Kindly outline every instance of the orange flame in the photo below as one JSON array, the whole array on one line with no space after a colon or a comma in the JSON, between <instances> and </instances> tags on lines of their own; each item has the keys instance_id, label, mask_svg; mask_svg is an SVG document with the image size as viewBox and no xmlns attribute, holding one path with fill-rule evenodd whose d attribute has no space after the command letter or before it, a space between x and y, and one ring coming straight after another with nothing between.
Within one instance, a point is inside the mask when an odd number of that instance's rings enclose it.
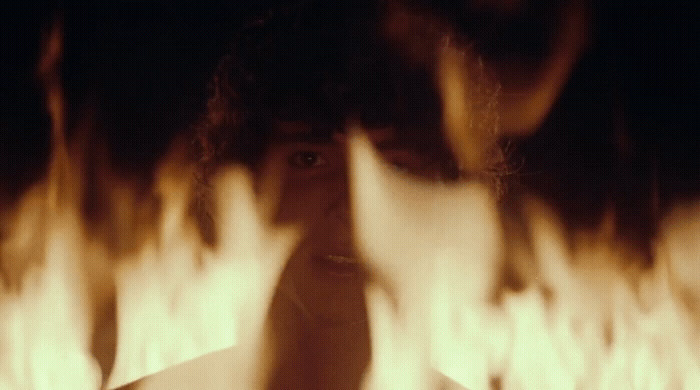
<instances>
[{"instance_id":1,"label":"orange flame","mask_svg":"<svg viewBox=\"0 0 700 390\"><path fill-rule=\"evenodd\" d=\"M607 233L605 224L596 232L575 237L570 248L556 214L535 200L525 209L530 248L516 244L509 264L503 260L507 239L515 239L503 230L498 208L487 187L475 182L436 185L391 170L382 160L359 129L350 129L349 166L355 239L372 277L366 289L372 344L372 360L364 381L365 389L490 388L620 389L700 388L700 238L700 209L697 204L676 210L662 222L653 269L635 269L629 251ZM271 199L255 199L251 175L241 167L222 169L214 185L220 243L215 249L204 244L187 212L191 194L190 168L171 156L166 159L157 173L156 196L163 204L156 224L134 253L114 255L86 227L79 210L82 193L79 167L67 152L63 120L63 98L58 73L61 39L57 28L51 35L41 68L47 87L49 109L53 120L53 152L47 181L30 189L21 200L0 247L3 270L19 286L0 289L0 389L113 388L159 372L140 381L139 388L263 388L266 382L263 323L281 272L300 235L299 229L271 224ZM462 134L468 114L457 52L449 52L443 64L443 93L446 98L446 127L455 150L472 169L481 165L479 135ZM105 285L116 285L116 358L106 378L91 351L97 309L110 295ZM118 227L133 216L129 188L111 188ZM501 283L499 271L508 265L519 269L527 285L520 291L507 290Z\"/></svg>"},{"instance_id":2,"label":"orange flame","mask_svg":"<svg viewBox=\"0 0 700 390\"><path fill-rule=\"evenodd\" d=\"M524 291L505 291L500 306L488 298L496 286L503 242L497 211L485 188L473 183L437 187L399 175L383 165L365 137L357 134L351 142L351 170L357 242L378 278L367 289L373 357L365 388L435 388L439 373L468 389L488 389L495 381L503 388L567 388L606 389L695 388L700 385L700 342L697 319L674 290L681 290L698 302L697 278L681 274L679 270L696 270L700 263L696 253L698 230L697 223L690 223L693 233L678 234L678 220L668 223L658 247L654 269L634 271L621 266L634 262L604 230L594 235L581 235L570 252L555 214L537 202L532 202L528 215L533 253L515 260L535 268ZM697 212L689 220L700 220Z\"/></svg>"},{"instance_id":3,"label":"orange flame","mask_svg":"<svg viewBox=\"0 0 700 390\"><path fill-rule=\"evenodd\" d=\"M60 23L56 23L48 37L40 71L47 88L47 106L52 118L53 151L48 183L32 188L21 202L6 239L0 243L0 258L20 280L21 291L14 291L4 286L0 293L0 348L4 351L0 360L0 388L75 388L94 389L100 386L101 374L95 358L91 355L89 346L92 330L92 312L83 271L93 252L83 233L83 226L77 215L78 206L75 193L79 191L78 181L74 176L64 141L64 134L62 90L58 73L61 62L62 46L62 32Z\"/></svg>"},{"instance_id":4,"label":"orange flame","mask_svg":"<svg viewBox=\"0 0 700 390\"><path fill-rule=\"evenodd\" d=\"M220 379L212 387L255 388L265 378L262 360L263 322L282 268L299 235L294 227L272 227L268 220L271 204L255 201L250 174L238 166L221 171L215 185L220 216L217 228L223 238L219 247L211 248L204 244L186 212L191 193L191 170L170 156L159 168L156 195L163 206L153 233L141 238L144 243L133 253L113 258L105 243L88 231L82 218L80 205L83 198L81 168L67 150L64 127L64 99L59 73L62 41L60 23L50 33L40 69L46 84L47 104L52 120L52 155L47 179L28 191L21 200L0 247L3 271L17 288L1 286L0 297L0 389L113 388L202 355L235 347L234 366L242 370L235 376L219 375L222 366L207 366L207 374ZM116 359L106 378L91 351L96 310L111 298L105 290L116 285L117 319ZM134 204L131 188L114 186L108 190L116 220L113 225L122 228L134 226L129 220L144 218L136 224L149 224L149 219L130 209ZM128 238L129 233L115 232Z\"/></svg>"},{"instance_id":5,"label":"orange flame","mask_svg":"<svg viewBox=\"0 0 700 390\"><path fill-rule=\"evenodd\" d=\"M147 242L134 259L128 259L117 272L118 344L114 370L108 387L115 387L197 357L234 346L238 349L235 355L246 358L235 363L241 373L251 373L230 379L234 388L247 388L260 379L254 376L262 334L262 325L284 263L289 255L297 236L291 229L272 228L258 218L257 208L249 175L240 168L234 168L221 174L216 184L220 213L222 244L214 250L203 246L194 227L185 220L186 200L183 196L189 177L178 170L162 176L159 189L164 196L164 208L160 223L160 236Z\"/></svg>"}]
</instances>

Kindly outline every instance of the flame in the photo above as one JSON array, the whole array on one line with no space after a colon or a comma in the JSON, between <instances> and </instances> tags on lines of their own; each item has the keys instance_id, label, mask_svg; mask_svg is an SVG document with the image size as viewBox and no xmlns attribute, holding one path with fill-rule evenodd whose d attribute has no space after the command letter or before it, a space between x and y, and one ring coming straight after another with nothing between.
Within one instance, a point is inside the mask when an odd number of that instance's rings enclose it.
<instances>
[{"instance_id":1,"label":"flame","mask_svg":"<svg viewBox=\"0 0 700 390\"><path fill-rule=\"evenodd\" d=\"M661 223L651 269L635 267L635 255L609 233L613 214L596 231L579 234L570 246L557 215L536 199L525 203L526 237L514 237L504 229L498 207L488 187L477 182L446 184L429 183L389 169L360 129L352 127L349 138L349 166L355 239L372 277L366 289L373 355L363 386L368 389L466 388L471 389L620 389L700 388L700 206L680 206ZM132 226L146 225L133 250L114 253L99 235L89 230L79 208L84 195L79 160L67 152L63 121L64 103L57 69L60 62L60 29L53 30L40 68L47 86L47 102L53 121L53 148L48 177L25 193L7 224L0 246L4 283L0 296L0 389L85 389L114 388L142 378L139 388L264 388L266 382L263 323L282 270L301 234L297 227L273 225L274 200L256 198L250 173L241 167L222 168L213 185L220 245L211 248L203 242L189 213L192 168L172 153L160 164L153 196L161 205L155 222L140 212L132 189L116 180L107 197L119 239L133 238ZM446 102L446 128L455 151L472 170L481 166L484 151L479 134L464 134L468 114L460 54L450 48L442 61L442 85ZM110 298L116 300L116 354L112 367L101 367L94 350L98 322ZM500 270L511 267L525 282L518 291L505 287Z\"/></svg>"},{"instance_id":2,"label":"flame","mask_svg":"<svg viewBox=\"0 0 700 390\"><path fill-rule=\"evenodd\" d=\"M47 106L52 118L53 151L48 183L33 187L22 200L9 228L7 238L0 243L0 256L3 265L20 285L21 292L4 285L0 292L0 347L3 351L0 361L0 389L35 388L39 389L60 388L97 389L101 382L101 373L96 360L89 351L92 322L92 305L86 292L88 287L83 271L94 251L85 239L82 223L78 217L78 203L74 195L79 189L78 181L74 174L64 141L62 89L57 75L61 60L62 42L60 23L56 23L47 39L45 53L39 70L47 89Z\"/></svg>"},{"instance_id":3,"label":"flame","mask_svg":"<svg viewBox=\"0 0 700 390\"><path fill-rule=\"evenodd\" d=\"M529 237L518 237L505 230L488 189L476 182L437 185L399 174L386 166L360 129L352 129L348 152L356 245L367 260L374 279L366 288L373 358L363 384L366 389L489 388L642 389L700 387L700 322L697 314L700 229L697 206L689 212L676 212L662 225L652 269L642 269L637 254L613 236L614 211L610 212L597 231L574 236L572 250L557 215L539 201L530 199L524 213ZM477 172L485 167L490 138L469 124L472 117L465 51L448 44L439 52L437 73L443 104L444 130L460 167ZM506 267L519 274L526 286L520 291L509 290L498 273ZM542 93L556 93L560 86L543 89L524 104L539 106L555 99L542 97ZM556 66L556 62L574 60L563 51L551 61L560 81L571 65ZM502 248L511 247L511 259L506 262ZM525 121L541 121L529 113ZM549 108L529 110L545 114Z\"/></svg>"},{"instance_id":4,"label":"flame","mask_svg":"<svg viewBox=\"0 0 700 390\"><path fill-rule=\"evenodd\" d=\"M248 388L259 379L254 375L262 334L262 325L281 271L298 235L291 229L272 228L259 219L249 174L241 168L231 168L220 175L215 186L221 214L218 229L223 238L220 246L213 250L204 246L193 225L186 220L187 200L184 196L191 176L182 175L182 170L173 169L171 174L164 174L159 186L164 202L159 228L160 236L147 241L134 258L126 259L116 272L118 335L117 354L114 369L108 387L116 387L191 359L234 346L239 350L235 353L246 359L236 363L242 373L250 374L230 379L232 388Z\"/></svg>"},{"instance_id":5,"label":"flame","mask_svg":"<svg viewBox=\"0 0 700 390\"><path fill-rule=\"evenodd\" d=\"M634 269L632 255L606 233L605 223L597 232L579 235L570 251L559 220L542 202L532 201L527 213L533 251L515 260L534 269L523 291L504 290L500 304L488 298L498 284L503 235L496 209L485 188L473 183L437 187L397 174L381 163L365 136L356 134L351 143L351 170L357 242L377 277L366 289L372 341L373 358L364 388L433 389L442 374L467 389L507 388L617 389L696 388L700 385L700 329L697 314L681 299L680 290L689 302L698 302L697 270L700 263L697 253L700 213L677 213L664 225L652 270Z\"/></svg>"},{"instance_id":6,"label":"flame","mask_svg":"<svg viewBox=\"0 0 700 390\"><path fill-rule=\"evenodd\" d=\"M88 228L80 207L85 196L80 158L68 152L64 128L65 103L59 74L62 40L60 24L56 25L49 36L40 70L46 85L48 109L52 119L52 155L46 180L34 186L21 199L16 210L3 227L7 232L0 244L3 276L10 283L0 288L0 389L87 389L114 388L200 356L232 356L228 367L238 367L236 375L219 375L223 371L234 373L216 364L207 365L201 375L213 378L208 388L259 388L264 381L263 322L281 271L299 235L295 227L272 226L269 221L271 203L255 200L250 173L240 166L222 169L214 184L219 215L217 229L222 238L214 249L203 243L187 210L191 195L192 170L172 153L161 164L153 197L162 206L155 224L134 197L135 189L118 180L113 180L106 196L112 211L110 225L120 230L109 234L119 241L135 237L132 228L144 233L133 251L112 251L104 237ZM109 344L110 334L96 335L96 314L104 315L110 299L116 300L116 318L99 318L101 322L116 322L116 354L112 367L101 367L95 355L111 353L92 350ZM154 381L144 380L144 388L163 388L160 381L177 380L169 376ZM108 340L93 346L93 340ZM203 383L190 386L202 389Z\"/></svg>"}]
</instances>

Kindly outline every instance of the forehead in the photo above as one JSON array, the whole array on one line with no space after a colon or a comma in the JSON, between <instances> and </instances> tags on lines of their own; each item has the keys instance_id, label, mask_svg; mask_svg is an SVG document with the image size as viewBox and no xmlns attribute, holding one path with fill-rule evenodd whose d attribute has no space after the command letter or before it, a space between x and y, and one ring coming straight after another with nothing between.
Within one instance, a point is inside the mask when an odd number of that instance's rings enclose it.
<instances>
[{"instance_id":1,"label":"forehead","mask_svg":"<svg viewBox=\"0 0 700 390\"><path fill-rule=\"evenodd\" d=\"M321 126L312 124L308 122L299 120L289 121L283 121L279 120L274 123L272 135L272 142L276 144L281 144L298 142L313 143L330 143L344 139L345 133L345 128L340 126ZM388 126L383 127L365 127L365 131L376 146L380 148L403 145L407 146L406 142L402 142L394 127Z\"/></svg>"}]
</instances>

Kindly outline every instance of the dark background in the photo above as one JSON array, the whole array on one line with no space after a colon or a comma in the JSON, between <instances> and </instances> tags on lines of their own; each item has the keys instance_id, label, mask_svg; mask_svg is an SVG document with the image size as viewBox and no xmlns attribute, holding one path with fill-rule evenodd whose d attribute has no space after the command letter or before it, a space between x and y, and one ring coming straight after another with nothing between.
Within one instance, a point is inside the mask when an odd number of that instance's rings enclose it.
<instances>
[{"instance_id":1,"label":"dark background","mask_svg":"<svg viewBox=\"0 0 700 390\"><path fill-rule=\"evenodd\" d=\"M653 221L671 205L700 195L699 133L697 128L698 98L698 13L694 6L665 2L599 1L592 1L591 46L576 67L562 95L548 119L534 136L515 139L516 179L557 205L572 226L590 226L598 222L605 205L616 204L621 215L621 229L631 236L646 237L653 232ZM41 85L35 74L42 34L56 15L62 15L65 27L65 59L63 73L69 110L68 126L73 129L80 119L94 118L95 140L107 145L111 160L121 175L148 175L173 138L198 117L203 107L206 81L239 25L265 13L270 6L291 3L279 0L220 3L138 2L128 5L100 1L59 4L40 2L1 6L0 101L0 196L7 207L25 187L43 176L49 151L49 120L44 112ZM514 64L535 64L547 54L548 35L555 29L557 2L544 0L523 2L519 13L498 12L488 6L489 2L421 1L420 5L446 17L474 39L477 47L487 59Z\"/></svg>"}]
</instances>

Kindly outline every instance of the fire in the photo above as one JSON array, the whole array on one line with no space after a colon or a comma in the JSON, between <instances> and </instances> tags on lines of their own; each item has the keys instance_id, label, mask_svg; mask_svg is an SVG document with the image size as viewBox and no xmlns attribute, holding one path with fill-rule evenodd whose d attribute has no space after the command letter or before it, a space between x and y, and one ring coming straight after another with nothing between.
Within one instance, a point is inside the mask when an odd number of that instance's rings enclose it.
<instances>
[{"instance_id":1,"label":"fire","mask_svg":"<svg viewBox=\"0 0 700 390\"><path fill-rule=\"evenodd\" d=\"M47 179L27 192L5 227L8 233L0 244L2 271L12 284L0 290L0 348L0 389L85 389L114 388L191 359L235 347L236 355L228 367L238 367L241 371L234 376L217 376L225 382L210 383L212 387L255 388L264 377L262 361L263 322L280 273L299 235L296 228L271 225L268 220L274 205L255 198L249 172L235 166L221 171L215 185L218 202L220 245L213 249L203 243L187 210L191 195L192 170L173 154L161 165L153 197L161 203L158 221L153 222L134 200L134 188L124 185L108 189L113 220L111 226L128 229L144 225L145 237L141 237L136 251L113 254L104 237L90 232L80 210L83 197L80 161L68 153L63 126L63 96L58 71L62 44L60 27L52 30L41 69L47 85L47 102L53 123L52 131L53 151ZM110 335L95 335L96 314L102 314L110 299L116 300L116 319L105 319L116 322L116 355L113 365L103 372L91 350L91 340L109 339ZM111 232L120 239L133 236L132 231Z\"/></svg>"},{"instance_id":2,"label":"fire","mask_svg":"<svg viewBox=\"0 0 700 390\"><path fill-rule=\"evenodd\" d=\"M115 273L117 297L117 354L114 368L108 387L115 387L197 357L234 346L245 360L235 363L247 376L240 375L231 385L235 387L250 387L257 379L253 374L262 334L262 326L275 286L296 238L294 230L272 228L259 219L249 176L243 170L234 168L221 174L217 185L221 223L218 227L223 238L221 245L214 250L203 245L193 225L186 220L186 188L191 176L181 177L182 170L174 170L173 175L164 174L159 187L164 201L159 227L160 235L145 243L136 256L124 260Z\"/></svg>"},{"instance_id":3,"label":"fire","mask_svg":"<svg viewBox=\"0 0 700 390\"><path fill-rule=\"evenodd\" d=\"M21 261L29 254L42 256L43 268L32 264L22 279L22 288L19 292L4 288L0 297L0 311L2 318L0 325L0 344L4 350L0 362L0 388L78 388L91 389L98 388L101 381L101 375L96 361L89 351L91 331L90 305L85 292L85 282L80 268L85 259L82 255L89 255L90 251L80 234L79 222L69 210L48 210L42 218L29 212L20 216L16 227L29 229L22 231L13 231L6 241L2 243L2 262ZM24 210L41 210L45 192L38 191L24 199ZM73 248L83 248L86 252L76 253Z\"/></svg>"},{"instance_id":4,"label":"fire","mask_svg":"<svg viewBox=\"0 0 700 390\"><path fill-rule=\"evenodd\" d=\"M529 238L505 230L488 189L475 182L438 186L400 175L385 166L361 131L355 128L350 147L350 169L356 244L369 261L376 280L366 288L373 356L364 386L369 389L459 387L471 389L507 388L618 389L695 388L700 386L700 324L696 306L700 296L697 289L698 245L700 215L695 208L672 214L664 224L656 246L653 269L642 269L636 252L613 236L614 211L610 212L597 231L578 234L570 248L557 215L540 201L526 199L524 212ZM489 149L488 136L469 123L470 102L465 98L467 87L464 53L448 45L439 53L439 77L442 94L446 133L461 166L478 171L485 163L484 151ZM513 270L525 285L519 292L507 287L497 274L505 268ZM510 257L506 262L502 248L510 248Z\"/></svg>"},{"instance_id":5,"label":"fire","mask_svg":"<svg viewBox=\"0 0 700 390\"><path fill-rule=\"evenodd\" d=\"M373 356L366 388L435 388L445 376L467 389L507 388L618 389L697 388L700 384L700 330L697 313L697 268L700 264L697 247L699 213L678 213L668 220L659 240L653 269L635 269L633 255L611 237L604 223L600 231L579 236L570 251L556 215L539 202L532 201L528 213L532 250L528 255L522 247L514 259L527 281L522 291L512 291L499 284L498 274L504 244L497 213L486 189L473 183L435 188L399 175L382 165L365 137L357 135L352 147L353 198L358 242L378 277L367 289ZM488 296L496 291L503 297L496 303ZM680 233L680 224L691 228Z\"/></svg>"},{"instance_id":6,"label":"fire","mask_svg":"<svg viewBox=\"0 0 700 390\"><path fill-rule=\"evenodd\" d=\"M537 200L526 201L527 237L511 237L488 188L480 183L433 184L396 172L385 165L359 128L350 129L349 164L356 245L363 254L372 277L366 288L373 356L363 384L368 389L457 388L478 389L620 389L700 388L700 285L697 277L700 264L700 208L695 204L669 214L661 225L652 269L635 267L635 255L609 233L613 215L597 231L576 236L569 247L557 215ZM188 211L192 195L190 166L170 154L160 166L153 195L162 205L155 221L134 211L133 190L125 186L109 188L114 226L148 225L135 250L124 253L110 251L106 242L88 229L79 208L83 196L80 163L67 152L62 115L62 95L55 68L60 56L60 37L53 34L42 68L47 81L48 101L53 120L53 153L47 179L26 192L9 219L0 248L3 276L10 281L0 292L0 389L115 388L145 377L140 388L262 388L266 382L264 321L283 266L301 235L299 228L273 225L274 201L256 198L250 173L240 167L221 168L213 188L217 211L216 230L221 239L215 248L204 244ZM465 104L456 52L444 64L444 94L456 97L446 124L467 166L479 167L482 150L461 131ZM112 367L100 367L92 344L108 300L116 301L116 354ZM502 269L511 268L524 283L521 289L510 289L502 280Z\"/></svg>"}]
</instances>

